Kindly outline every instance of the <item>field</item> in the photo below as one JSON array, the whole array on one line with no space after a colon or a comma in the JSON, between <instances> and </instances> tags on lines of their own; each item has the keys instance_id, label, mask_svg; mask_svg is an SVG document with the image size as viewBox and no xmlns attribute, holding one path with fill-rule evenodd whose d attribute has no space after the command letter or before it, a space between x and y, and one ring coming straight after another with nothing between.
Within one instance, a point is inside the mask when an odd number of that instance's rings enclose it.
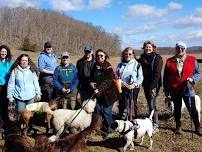
<instances>
[{"instance_id":1,"label":"field","mask_svg":"<svg viewBox=\"0 0 202 152\"><path fill-rule=\"evenodd\" d=\"M182 116L182 121L183 135L175 135L173 131L175 128L175 124L173 119L168 119L168 116L170 113L167 107L164 102L164 95L161 88L159 96L157 99L157 105L159 113L160 127L160 132L159 132L153 136L153 150L151 151L158 152L198 152L202 151L202 137L198 137L195 133L192 139L192 131L194 128L193 122L191 130L191 125L190 118L187 112ZM88 141L88 152L115 152L120 151L121 147L123 147L125 143L124 139L117 134L114 134L113 137L104 140L101 136L96 136L90 141ZM138 98L138 113L144 116L148 114L148 110L146 101L142 89ZM145 152L150 151L146 148L149 146L149 140L146 136L143 146L135 144L135 150L133 151L140 152ZM202 79L196 87L196 91L198 95L202 98ZM113 65L115 67L120 60L119 56L110 59L110 61ZM34 53L29 53L33 60L37 61L38 54ZM113 110L115 115L117 112L117 103L116 103ZM73 57L71 60L75 63L79 57ZM196 54L197 58L202 58L202 54ZM20 53L15 52L14 51L14 58ZM170 56L172 55L166 55L168 56L163 56L164 60ZM0 143L1 147L3 144L3 140L1 140ZM32 138L29 139L33 142L35 140ZM202 70L202 65L200 65L200 66Z\"/></svg>"}]
</instances>

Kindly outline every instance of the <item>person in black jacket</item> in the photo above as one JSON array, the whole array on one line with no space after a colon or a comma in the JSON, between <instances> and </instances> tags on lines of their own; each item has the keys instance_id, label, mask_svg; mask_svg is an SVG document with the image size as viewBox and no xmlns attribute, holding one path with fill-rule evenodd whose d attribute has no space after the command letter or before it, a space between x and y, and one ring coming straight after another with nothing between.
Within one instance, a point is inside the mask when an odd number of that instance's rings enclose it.
<instances>
[{"instance_id":1,"label":"person in black jacket","mask_svg":"<svg viewBox=\"0 0 202 152\"><path fill-rule=\"evenodd\" d=\"M158 54L156 52L156 45L151 41L145 41L143 45L143 48L144 52L139 59L139 63L140 62L142 66L143 74L144 79L142 85L144 89L145 96L148 103L150 113L153 110L155 110L153 118L154 133L158 132L159 131L158 126L159 128L158 121L158 115L156 105L156 98L158 94L159 90L162 85L161 74L163 63L162 57Z\"/></svg>"},{"instance_id":2,"label":"person in black jacket","mask_svg":"<svg viewBox=\"0 0 202 152\"><path fill-rule=\"evenodd\" d=\"M92 46L88 45L87 44L84 48L84 53L85 53L83 57L77 61L76 67L78 71L78 78L79 82L78 87L78 91L80 94L81 98L81 102L82 102L88 99L92 96L93 92L93 90L90 86L90 77L93 66L95 62L93 54L93 51Z\"/></svg>"}]
</instances>

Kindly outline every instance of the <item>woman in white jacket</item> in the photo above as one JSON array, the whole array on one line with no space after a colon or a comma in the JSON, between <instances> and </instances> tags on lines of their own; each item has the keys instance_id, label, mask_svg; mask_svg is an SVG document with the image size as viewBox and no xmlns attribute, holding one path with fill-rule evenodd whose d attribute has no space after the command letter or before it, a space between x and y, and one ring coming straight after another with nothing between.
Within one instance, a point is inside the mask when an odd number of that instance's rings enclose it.
<instances>
[{"instance_id":1,"label":"woman in white jacket","mask_svg":"<svg viewBox=\"0 0 202 152\"><path fill-rule=\"evenodd\" d=\"M134 49L130 47L128 47L123 50L122 55L121 61L118 65L116 71L116 73L121 80L122 90L122 100L120 100L119 111L120 116L121 114L122 119L127 119L129 116L131 120L132 119L137 116L137 100L138 94L140 90L140 85L142 84L143 80L143 76L142 69L141 65L137 62Z\"/></svg>"},{"instance_id":2,"label":"woman in white jacket","mask_svg":"<svg viewBox=\"0 0 202 152\"><path fill-rule=\"evenodd\" d=\"M21 112L21 110L25 108L26 105L34 102L35 101L39 101L41 98L41 91L39 85L37 74L37 69L35 65L27 54L21 54L16 60L11 69L11 75L8 82L8 88L7 97L9 100L9 105L12 103L14 103L15 107L17 112Z\"/></svg>"}]
</instances>

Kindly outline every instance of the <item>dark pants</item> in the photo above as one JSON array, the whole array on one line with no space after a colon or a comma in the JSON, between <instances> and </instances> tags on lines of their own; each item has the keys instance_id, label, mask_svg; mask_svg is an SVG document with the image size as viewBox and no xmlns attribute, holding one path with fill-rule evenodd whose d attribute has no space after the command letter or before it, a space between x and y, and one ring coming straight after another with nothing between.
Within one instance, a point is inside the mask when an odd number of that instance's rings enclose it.
<instances>
[{"instance_id":1,"label":"dark pants","mask_svg":"<svg viewBox=\"0 0 202 152\"><path fill-rule=\"evenodd\" d=\"M87 89L82 89L80 90L81 102L85 101L86 100L91 98L93 94L93 91L90 90L86 88Z\"/></svg>"},{"instance_id":2,"label":"dark pants","mask_svg":"<svg viewBox=\"0 0 202 152\"><path fill-rule=\"evenodd\" d=\"M144 89L144 93L148 104L150 113L151 113L152 110L154 110L153 121L154 124L158 125L159 121L158 123L158 114L156 104L156 96L152 96L150 90L145 88ZM158 95L158 91L159 91L158 89L157 93Z\"/></svg>"},{"instance_id":3,"label":"dark pants","mask_svg":"<svg viewBox=\"0 0 202 152\"><path fill-rule=\"evenodd\" d=\"M181 113L182 99L182 97L188 110L191 117L192 117L194 124L196 128L199 127L200 127L200 123L198 118L198 114L196 110L195 101L195 97L193 96L194 97L183 96L176 93L171 93L171 99L173 100L174 104L174 115L176 123L176 127L181 127Z\"/></svg>"},{"instance_id":4,"label":"dark pants","mask_svg":"<svg viewBox=\"0 0 202 152\"><path fill-rule=\"evenodd\" d=\"M94 113L99 114L103 117L103 125L102 130L108 134L111 133L111 129L110 127L112 123L112 104L111 106L107 106L105 102L103 101L105 101L103 95L101 98L100 96L97 100L97 101Z\"/></svg>"},{"instance_id":5,"label":"dark pants","mask_svg":"<svg viewBox=\"0 0 202 152\"><path fill-rule=\"evenodd\" d=\"M48 101L52 98L53 90L53 85L51 84L41 84L41 92L42 94L41 98L41 102L50 102Z\"/></svg>"},{"instance_id":6,"label":"dark pants","mask_svg":"<svg viewBox=\"0 0 202 152\"><path fill-rule=\"evenodd\" d=\"M138 106L137 105L137 100L140 89L141 88L137 88L133 89L133 91L126 88L122 88L122 100L119 101L119 115L124 116L122 117L128 116L130 110L134 110L134 114L133 117L137 117ZM132 92L133 94L133 99L134 105L134 109L130 109L131 105L132 97Z\"/></svg>"},{"instance_id":7,"label":"dark pants","mask_svg":"<svg viewBox=\"0 0 202 152\"><path fill-rule=\"evenodd\" d=\"M7 125L9 120L8 113L8 106L7 91L7 86L3 85L4 86L0 86L0 117L1 117L0 119L2 119L4 124L4 128L6 128L6 124ZM2 123L1 126L2 128Z\"/></svg>"}]
</instances>

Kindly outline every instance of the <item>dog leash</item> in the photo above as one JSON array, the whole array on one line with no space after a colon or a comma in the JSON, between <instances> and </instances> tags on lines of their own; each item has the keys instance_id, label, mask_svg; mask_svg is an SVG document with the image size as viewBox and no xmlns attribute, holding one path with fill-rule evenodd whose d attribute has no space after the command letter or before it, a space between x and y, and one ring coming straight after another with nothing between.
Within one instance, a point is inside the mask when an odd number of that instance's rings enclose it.
<instances>
[{"instance_id":1,"label":"dog leash","mask_svg":"<svg viewBox=\"0 0 202 152\"><path fill-rule=\"evenodd\" d=\"M140 127L138 123L136 122L138 121L132 120L134 121L130 121L133 125L129 127L129 129L125 131L124 131L126 127L126 123L124 123L124 127L122 132L119 134L124 135L125 135L129 132L134 129L135 130L139 129Z\"/></svg>"}]
</instances>

